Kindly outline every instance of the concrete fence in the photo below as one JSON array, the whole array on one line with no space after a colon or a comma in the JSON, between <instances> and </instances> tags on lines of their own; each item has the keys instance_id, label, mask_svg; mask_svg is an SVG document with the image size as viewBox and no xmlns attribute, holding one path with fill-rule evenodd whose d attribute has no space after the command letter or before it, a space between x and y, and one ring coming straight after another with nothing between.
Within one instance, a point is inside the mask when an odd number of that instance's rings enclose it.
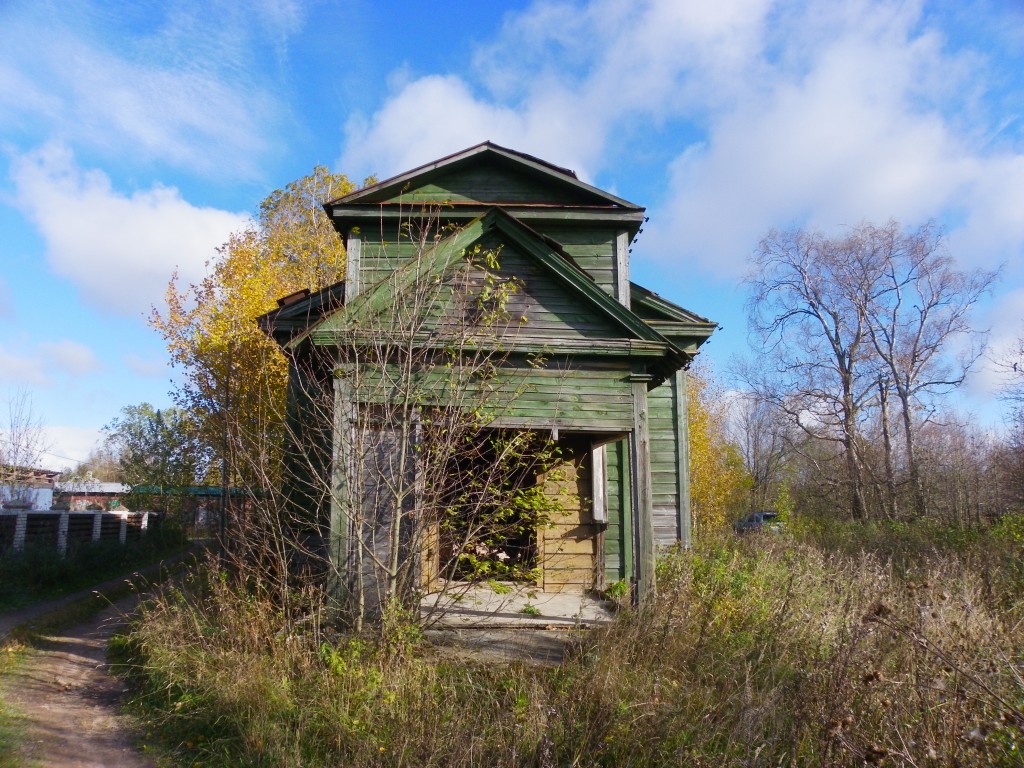
<instances>
[{"instance_id":1,"label":"concrete fence","mask_svg":"<svg viewBox=\"0 0 1024 768\"><path fill-rule=\"evenodd\" d=\"M0 515L0 554L21 551L27 546L55 547L62 556L66 553L70 545L106 541L117 541L123 544L141 539L160 521L157 513L143 512L73 511L1 510Z\"/></svg>"}]
</instances>

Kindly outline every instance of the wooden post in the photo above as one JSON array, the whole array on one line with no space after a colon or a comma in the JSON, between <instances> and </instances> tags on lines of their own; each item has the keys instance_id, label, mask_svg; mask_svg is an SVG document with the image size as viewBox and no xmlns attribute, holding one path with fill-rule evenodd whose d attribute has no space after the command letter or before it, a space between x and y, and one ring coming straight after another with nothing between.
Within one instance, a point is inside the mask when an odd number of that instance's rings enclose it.
<instances>
[{"instance_id":1,"label":"wooden post","mask_svg":"<svg viewBox=\"0 0 1024 768\"><path fill-rule=\"evenodd\" d=\"M334 381L334 420L332 434L332 458L329 530L328 535L328 555L331 566L328 582L328 594L337 609L350 575L348 571L351 566L349 555L349 538L351 494L350 484L353 441L351 436L355 426L355 417L352 384L343 371Z\"/></svg>"},{"instance_id":2,"label":"wooden post","mask_svg":"<svg viewBox=\"0 0 1024 768\"><path fill-rule=\"evenodd\" d=\"M119 541L122 545L126 543L127 537L127 522L128 524L127 514L120 514L119 535Z\"/></svg>"},{"instance_id":3,"label":"wooden post","mask_svg":"<svg viewBox=\"0 0 1024 768\"><path fill-rule=\"evenodd\" d=\"M102 511L94 513L93 520L92 541L96 542L100 541L102 533L102 523L103 513Z\"/></svg>"},{"instance_id":4,"label":"wooden post","mask_svg":"<svg viewBox=\"0 0 1024 768\"><path fill-rule=\"evenodd\" d=\"M678 533L680 543L686 548L692 547L692 516L690 490L690 451L688 421L688 384L685 370L681 369L674 374L675 402L675 413L677 444L677 462Z\"/></svg>"},{"instance_id":5,"label":"wooden post","mask_svg":"<svg viewBox=\"0 0 1024 768\"><path fill-rule=\"evenodd\" d=\"M633 400L633 429L630 436L631 471L634 526L634 564L635 600L642 601L655 592L655 561L652 482L651 476L647 392L647 384L651 377L645 374L635 374L631 377Z\"/></svg>"}]
</instances>

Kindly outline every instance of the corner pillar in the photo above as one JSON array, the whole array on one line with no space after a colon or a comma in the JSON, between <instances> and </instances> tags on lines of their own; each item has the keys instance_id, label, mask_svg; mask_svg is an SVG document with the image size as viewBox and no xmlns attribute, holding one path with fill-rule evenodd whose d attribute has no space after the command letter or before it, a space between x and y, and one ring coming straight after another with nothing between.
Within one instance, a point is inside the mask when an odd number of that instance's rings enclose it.
<instances>
[{"instance_id":1,"label":"corner pillar","mask_svg":"<svg viewBox=\"0 0 1024 768\"><path fill-rule=\"evenodd\" d=\"M334 380L334 408L332 438L330 513L327 547L330 570L328 581L328 596L338 609L350 576L349 533L351 518L351 472L353 441L351 436L355 427L355 411L352 383L345 371L337 371Z\"/></svg>"},{"instance_id":2,"label":"corner pillar","mask_svg":"<svg viewBox=\"0 0 1024 768\"><path fill-rule=\"evenodd\" d=\"M678 534L681 545L687 549L692 546L692 517L690 487L690 470L689 411L688 383L686 371L682 368L674 374L676 435L677 439L677 462Z\"/></svg>"},{"instance_id":3,"label":"corner pillar","mask_svg":"<svg viewBox=\"0 0 1024 768\"><path fill-rule=\"evenodd\" d=\"M653 508L647 387L651 377L646 374L635 374L631 377L633 406L633 429L630 435L630 468L633 516L634 570L635 599L640 602L655 593L655 558Z\"/></svg>"}]
</instances>

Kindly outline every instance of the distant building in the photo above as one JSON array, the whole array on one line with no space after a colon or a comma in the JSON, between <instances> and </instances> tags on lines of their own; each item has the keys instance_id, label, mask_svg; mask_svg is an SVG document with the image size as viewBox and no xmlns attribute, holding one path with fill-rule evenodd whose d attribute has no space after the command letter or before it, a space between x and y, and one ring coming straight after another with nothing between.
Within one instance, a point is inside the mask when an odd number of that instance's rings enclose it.
<instances>
[{"instance_id":1,"label":"distant building","mask_svg":"<svg viewBox=\"0 0 1024 768\"><path fill-rule=\"evenodd\" d=\"M5 507L20 503L28 503L31 509L49 509L52 505L56 479L61 472L36 468L5 465L0 465L0 501Z\"/></svg>"},{"instance_id":2,"label":"distant building","mask_svg":"<svg viewBox=\"0 0 1024 768\"><path fill-rule=\"evenodd\" d=\"M70 511L87 511L91 506L94 510L97 507L110 511L127 511L123 504L123 499L131 490L131 486L121 483L90 480L74 480L57 482L55 488L59 505L67 504Z\"/></svg>"}]
</instances>

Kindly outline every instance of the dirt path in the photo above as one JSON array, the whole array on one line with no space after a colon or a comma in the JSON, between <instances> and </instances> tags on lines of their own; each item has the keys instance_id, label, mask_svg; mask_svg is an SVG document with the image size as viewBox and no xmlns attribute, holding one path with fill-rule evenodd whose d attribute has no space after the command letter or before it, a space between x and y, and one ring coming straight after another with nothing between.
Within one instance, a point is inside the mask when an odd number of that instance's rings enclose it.
<instances>
[{"instance_id":1,"label":"dirt path","mask_svg":"<svg viewBox=\"0 0 1024 768\"><path fill-rule=\"evenodd\" d=\"M119 703L125 687L118 679L108 674L105 646L125 611L130 609L137 597L129 596L102 613L79 625L44 638L30 656L0 683L0 695L18 717L19 742L25 764L61 768L152 768L156 764L136 750L129 725L119 711Z\"/></svg>"}]
</instances>

